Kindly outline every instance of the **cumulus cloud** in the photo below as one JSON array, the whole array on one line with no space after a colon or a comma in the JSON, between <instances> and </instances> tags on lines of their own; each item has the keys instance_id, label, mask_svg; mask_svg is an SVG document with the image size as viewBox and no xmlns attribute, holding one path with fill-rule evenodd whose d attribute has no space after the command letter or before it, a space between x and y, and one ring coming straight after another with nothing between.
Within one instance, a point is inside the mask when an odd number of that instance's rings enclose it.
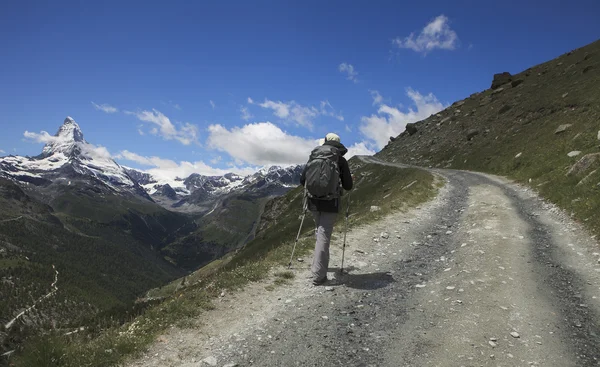
<instances>
[{"instance_id":1,"label":"cumulus cloud","mask_svg":"<svg viewBox=\"0 0 600 367\"><path fill-rule=\"evenodd\" d=\"M198 143L198 127L189 123L180 123L178 127L173 124L169 118L159 111L155 109L150 110L152 111L146 110L134 112L128 111L124 113L134 116L141 121L157 125L150 130L151 134L160 136L166 140L176 140L187 146L192 143Z\"/></svg>"},{"instance_id":2,"label":"cumulus cloud","mask_svg":"<svg viewBox=\"0 0 600 367\"><path fill-rule=\"evenodd\" d=\"M426 118L436 113L446 107L431 93L427 95L423 95L413 89L407 88L407 95L412 101L416 109L409 107L406 113L397 108L383 103L379 103L377 114L362 117L360 129L363 135L375 143L377 148L382 149L386 144L391 136L396 136L403 132L407 123L417 122Z\"/></svg>"},{"instance_id":3,"label":"cumulus cloud","mask_svg":"<svg viewBox=\"0 0 600 367\"><path fill-rule=\"evenodd\" d=\"M449 27L449 19L444 15L440 15L434 19L424 27L418 35L411 33L408 37L402 38L398 37L392 41L394 46L401 48L411 49L416 52L425 54L436 49L454 50L457 46L458 42L458 37L456 32Z\"/></svg>"},{"instance_id":4,"label":"cumulus cloud","mask_svg":"<svg viewBox=\"0 0 600 367\"><path fill-rule=\"evenodd\" d=\"M188 161L181 161L179 162L154 156L144 156L125 150L119 153L115 158L121 160L131 161L143 166L152 167L144 171L151 174L159 180L173 180L177 178L185 178L194 173L211 176L223 175L227 173L232 172L245 176L253 173L258 169L254 167L240 167L234 166L226 170L212 167L201 161L190 162Z\"/></svg>"},{"instance_id":5,"label":"cumulus cloud","mask_svg":"<svg viewBox=\"0 0 600 367\"><path fill-rule=\"evenodd\" d=\"M356 143L349 147L348 148L348 152L345 156L346 159L350 159L352 157L356 155L374 155L376 152L368 147L368 143L363 141L363 142Z\"/></svg>"},{"instance_id":6,"label":"cumulus cloud","mask_svg":"<svg viewBox=\"0 0 600 367\"><path fill-rule=\"evenodd\" d=\"M353 65L346 63L341 63L338 67L339 72L346 74L346 79L353 81L354 83L358 82L357 78L358 74L359 73L355 70Z\"/></svg>"},{"instance_id":7,"label":"cumulus cloud","mask_svg":"<svg viewBox=\"0 0 600 367\"><path fill-rule=\"evenodd\" d=\"M95 109L102 111L109 114L118 112L118 110L117 108L107 104L97 104L92 101L93 102L91 102Z\"/></svg>"},{"instance_id":8,"label":"cumulus cloud","mask_svg":"<svg viewBox=\"0 0 600 367\"><path fill-rule=\"evenodd\" d=\"M321 101L319 107L311 106L303 106L292 100L288 102L276 101L265 99L265 102L258 104L263 108L272 110L274 115L280 118L288 121L292 121L311 130L313 129L313 120L319 116L328 116L343 121L344 117L333 108L329 101Z\"/></svg>"},{"instance_id":9,"label":"cumulus cloud","mask_svg":"<svg viewBox=\"0 0 600 367\"><path fill-rule=\"evenodd\" d=\"M243 106L240 109L241 114L241 118L246 121L248 121L252 118L254 117L249 111L247 107Z\"/></svg>"},{"instance_id":10,"label":"cumulus cloud","mask_svg":"<svg viewBox=\"0 0 600 367\"><path fill-rule=\"evenodd\" d=\"M305 163L311 150L318 144L318 140L304 138L290 135L271 122L259 122L229 129L219 124L208 126L209 136L206 142L210 148L227 153L238 162L244 163L256 166L269 165L284 165Z\"/></svg>"}]
</instances>

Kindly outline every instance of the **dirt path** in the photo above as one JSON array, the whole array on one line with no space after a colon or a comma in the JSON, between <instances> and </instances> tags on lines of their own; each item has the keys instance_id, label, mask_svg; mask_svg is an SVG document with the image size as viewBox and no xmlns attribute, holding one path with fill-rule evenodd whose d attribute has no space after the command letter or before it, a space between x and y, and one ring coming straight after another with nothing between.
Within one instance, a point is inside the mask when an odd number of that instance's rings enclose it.
<instances>
[{"instance_id":1,"label":"dirt path","mask_svg":"<svg viewBox=\"0 0 600 367\"><path fill-rule=\"evenodd\" d=\"M186 329L173 329L159 339L144 356L129 366L460 366L600 366L600 249L596 241L555 207L543 202L530 191L500 178L466 172L434 170L448 181L436 199L407 213L395 213L372 225L356 228L348 233L346 259L350 272L333 280L328 288L309 286L307 267L296 269L294 284L271 291L264 290L264 284L253 284L242 292L221 298L216 309L203 315L203 326ZM331 266L335 268L340 264L341 237L334 239Z\"/></svg>"}]
</instances>

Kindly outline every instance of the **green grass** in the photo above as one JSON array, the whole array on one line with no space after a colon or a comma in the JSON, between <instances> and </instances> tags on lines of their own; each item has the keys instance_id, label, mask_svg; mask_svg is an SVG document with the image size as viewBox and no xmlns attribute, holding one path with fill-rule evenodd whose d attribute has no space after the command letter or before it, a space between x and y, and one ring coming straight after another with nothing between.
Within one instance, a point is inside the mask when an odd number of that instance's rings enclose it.
<instances>
[{"instance_id":1,"label":"green grass","mask_svg":"<svg viewBox=\"0 0 600 367\"><path fill-rule=\"evenodd\" d=\"M51 334L35 342L30 342L17 357L16 364L34 367L49 365L41 362L43 356L56 355L61 356L53 366L110 366L137 355L162 332L171 326L192 327L196 324L197 317L205 310L212 308L212 300L218 297L222 291L233 292L240 290L250 282L265 281L265 288L272 290L279 286L284 286L294 278L294 272L285 270L300 222L302 202L302 191L299 187L276 199L278 205L271 206L271 210L277 206L276 221L258 233L255 239L235 253L231 253L186 277L149 293L153 296L167 297L161 302L146 309L144 313L119 326L109 327L98 334L77 333L69 337ZM406 210L430 199L436 194L438 186L431 175L423 171L414 169L402 169L362 163L353 158L350 163L356 178L355 188L352 192L350 227L370 223L395 210ZM309 213L296 250L297 257L302 257L310 254L314 245L313 230ZM343 228L344 214L339 214L334 235L339 236ZM369 212L372 205L380 206L381 210L375 213ZM403 190L409 184L416 179L417 183ZM269 274L273 274L272 281L268 281ZM47 350L40 358L40 350Z\"/></svg>"}]
</instances>

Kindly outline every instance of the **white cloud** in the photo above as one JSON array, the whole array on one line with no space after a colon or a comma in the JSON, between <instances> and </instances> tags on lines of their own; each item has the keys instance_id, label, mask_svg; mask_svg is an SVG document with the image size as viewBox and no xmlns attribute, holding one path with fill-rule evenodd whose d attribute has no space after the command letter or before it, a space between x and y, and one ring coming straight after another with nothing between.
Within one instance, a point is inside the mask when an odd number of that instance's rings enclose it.
<instances>
[{"instance_id":1,"label":"white cloud","mask_svg":"<svg viewBox=\"0 0 600 367\"><path fill-rule=\"evenodd\" d=\"M192 143L198 143L198 127L189 123L181 123L179 128L174 125L167 116L155 109L151 111L146 110L134 112L129 111L125 111L126 114L133 115L141 121L151 123L158 126L151 129L150 133L154 135L159 135L166 140L176 140L187 146Z\"/></svg>"},{"instance_id":2,"label":"white cloud","mask_svg":"<svg viewBox=\"0 0 600 367\"><path fill-rule=\"evenodd\" d=\"M383 102L383 98L380 93L376 90L369 90L373 99L373 105L378 105L382 103Z\"/></svg>"},{"instance_id":3,"label":"white cloud","mask_svg":"<svg viewBox=\"0 0 600 367\"><path fill-rule=\"evenodd\" d=\"M359 73L355 70L353 65L345 63L341 63L338 67L338 69L341 73L345 73L346 75L346 79L350 80L356 83L358 82L357 78L358 74Z\"/></svg>"},{"instance_id":4,"label":"white cloud","mask_svg":"<svg viewBox=\"0 0 600 367\"><path fill-rule=\"evenodd\" d=\"M318 140L289 135L271 122L259 122L229 129L221 125L212 125L208 127L209 135L207 141L210 148L225 152L237 161L253 165L276 165L301 164L306 162L311 150L318 144Z\"/></svg>"},{"instance_id":5,"label":"white cloud","mask_svg":"<svg viewBox=\"0 0 600 367\"><path fill-rule=\"evenodd\" d=\"M91 103L95 108L96 109L104 112L109 114L118 112L118 110L117 108L107 104L100 104L102 105L97 104L92 101Z\"/></svg>"},{"instance_id":6,"label":"white cloud","mask_svg":"<svg viewBox=\"0 0 600 367\"><path fill-rule=\"evenodd\" d=\"M368 147L368 143L363 141L363 142L353 144L352 146L348 147L348 152L345 156L346 159L349 159L356 155L374 155L376 152Z\"/></svg>"},{"instance_id":7,"label":"white cloud","mask_svg":"<svg viewBox=\"0 0 600 367\"><path fill-rule=\"evenodd\" d=\"M250 175L258 170L254 167L238 167L234 166L226 170L212 167L201 161L190 162L186 161L175 162L175 161L154 156L147 157L125 150L113 158L135 162L141 165L153 167L145 171L160 179L173 180L176 178L185 178L194 173L205 175L223 175L227 173L232 172L242 175Z\"/></svg>"},{"instance_id":8,"label":"white cloud","mask_svg":"<svg viewBox=\"0 0 600 367\"><path fill-rule=\"evenodd\" d=\"M247 107L243 106L242 106L240 110L241 114L241 118L246 121L250 121L249 120L254 117L249 111Z\"/></svg>"},{"instance_id":9,"label":"white cloud","mask_svg":"<svg viewBox=\"0 0 600 367\"><path fill-rule=\"evenodd\" d=\"M347 133L348 132L351 133L352 131L351 127L349 125L345 125L345 129Z\"/></svg>"},{"instance_id":10,"label":"white cloud","mask_svg":"<svg viewBox=\"0 0 600 367\"><path fill-rule=\"evenodd\" d=\"M360 129L364 136L372 140L379 149L383 148L387 143L391 136L396 136L403 132L407 123L417 122L426 118L436 113L446 107L431 93L427 95L422 95L418 92L408 88L407 95L413 102L417 110L410 108L405 112L400 111L399 109L385 104L379 104L377 113L370 116L363 116L361 119L362 123Z\"/></svg>"},{"instance_id":11,"label":"white cloud","mask_svg":"<svg viewBox=\"0 0 600 367\"><path fill-rule=\"evenodd\" d=\"M96 145L85 142L84 143L76 143L81 150L82 154L96 159L105 159L103 160L111 159L111 155L108 150L104 147L100 145ZM33 141L46 144L51 143L57 143L61 141L65 141L65 137L59 137L51 135L47 131L42 131L39 133L25 131L23 135L27 139L33 140Z\"/></svg>"},{"instance_id":12,"label":"white cloud","mask_svg":"<svg viewBox=\"0 0 600 367\"><path fill-rule=\"evenodd\" d=\"M456 32L449 27L449 19L444 15L440 15L427 24L421 31L418 36L413 33L403 39L399 37L392 41L395 46L399 48L403 48L412 49L413 51L425 54L436 49L454 50L457 46L458 42L458 37Z\"/></svg>"},{"instance_id":13,"label":"white cloud","mask_svg":"<svg viewBox=\"0 0 600 367\"><path fill-rule=\"evenodd\" d=\"M6 152L4 150L0 149L0 154L5 154Z\"/></svg>"},{"instance_id":14,"label":"white cloud","mask_svg":"<svg viewBox=\"0 0 600 367\"><path fill-rule=\"evenodd\" d=\"M252 98L248 97L247 99L247 103L250 104L254 104L254 102Z\"/></svg>"},{"instance_id":15,"label":"white cloud","mask_svg":"<svg viewBox=\"0 0 600 367\"><path fill-rule=\"evenodd\" d=\"M45 144L51 142L57 141L58 137L51 135L47 132L46 131L42 131L38 133L26 131L25 130L24 135L25 138L33 140L39 143L43 143Z\"/></svg>"},{"instance_id":16,"label":"white cloud","mask_svg":"<svg viewBox=\"0 0 600 367\"><path fill-rule=\"evenodd\" d=\"M216 105L213 100L209 100L210 106L211 104L213 111L216 107Z\"/></svg>"},{"instance_id":17,"label":"white cloud","mask_svg":"<svg viewBox=\"0 0 600 367\"><path fill-rule=\"evenodd\" d=\"M288 102L276 101L265 99L265 102L258 105L264 108L273 110L273 114L279 118L297 123L298 125L306 127L312 131L314 119L319 116L327 116L335 118L341 121L345 120L343 116L337 112L327 100L320 102L320 106L319 108L312 106L303 106L292 100Z\"/></svg>"}]
</instances>

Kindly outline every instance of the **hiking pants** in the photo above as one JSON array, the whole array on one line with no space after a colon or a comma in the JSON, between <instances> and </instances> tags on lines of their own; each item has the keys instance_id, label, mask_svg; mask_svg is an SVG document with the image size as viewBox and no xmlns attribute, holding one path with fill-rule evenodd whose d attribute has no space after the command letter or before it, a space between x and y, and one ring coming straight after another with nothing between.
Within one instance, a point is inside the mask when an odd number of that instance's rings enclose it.
<instances>
[{"instance_id":1,"label":"hiking pants","mask_svg":"<svg viewBox=\"0 0 600 367\"><path fill-rule=\"evenodd\" d=\"M329 260L329 254L330 242L334 224L338 213L323 212L317 211L312 211L315 223L315 227L316 241L313 261L311 270L312 272L313 279L318 281L324 279L327 275Z\"/></svg>"}]
</instances>

